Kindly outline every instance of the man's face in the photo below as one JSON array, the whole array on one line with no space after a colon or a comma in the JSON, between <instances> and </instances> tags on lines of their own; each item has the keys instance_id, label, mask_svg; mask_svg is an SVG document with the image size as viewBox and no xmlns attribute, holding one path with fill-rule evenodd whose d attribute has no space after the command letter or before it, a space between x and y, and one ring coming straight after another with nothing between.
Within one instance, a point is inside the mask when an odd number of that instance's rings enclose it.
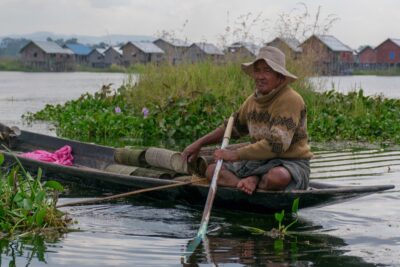
<instances>
[{"instance_id":1,"label":"man's face","mask_svg":"<svg viewBox=\"0 0 400 267\"><path fill-rule=\"evenodd\" d=\"M263 60L259 60L255 62L254 67L253 77L255 81L256 85L256 88L259 93L264 95L267 94L280 85L283 80L280 75L276 72Z\"/></svg>"}]
</instances>

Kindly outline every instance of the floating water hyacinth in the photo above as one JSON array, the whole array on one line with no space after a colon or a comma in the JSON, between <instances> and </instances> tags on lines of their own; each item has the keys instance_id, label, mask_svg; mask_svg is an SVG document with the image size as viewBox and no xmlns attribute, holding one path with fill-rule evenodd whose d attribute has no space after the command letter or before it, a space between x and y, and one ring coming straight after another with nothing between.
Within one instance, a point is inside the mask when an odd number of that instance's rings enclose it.
<instances>
[{"instance_id":1,"label":"floating water hyacinth","mask_svg":"<svg viewBox=\"0 0 400 267\"><path fill-rule=\"evenodd\" d=\"M143 117L146 118L147 118L149 114L149 110L145 107L142 108Z\"/></svg>"},{"instance_id":2,"label":"floating water hyacinth","mask_svg":"<svg viewBox=\"0 0 400 267\"><path fill-rule=\"evenodd\" d=\"M118 106L116 107L115 108L115 113L121 113L122 111L120 107Z\"/></svg>"}]
</instances>

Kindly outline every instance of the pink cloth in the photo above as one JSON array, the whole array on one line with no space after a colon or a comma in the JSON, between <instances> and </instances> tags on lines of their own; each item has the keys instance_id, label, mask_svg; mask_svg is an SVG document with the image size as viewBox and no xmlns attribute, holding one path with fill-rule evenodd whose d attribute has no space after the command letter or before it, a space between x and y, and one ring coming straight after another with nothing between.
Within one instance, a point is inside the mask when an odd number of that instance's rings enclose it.
<instances>
[{"instance_id":1,"label":"pink cloth","mask_svg":"<svg viewBox=\"0 0 400 267\"><path fill-rule=\"evenodd\" d=\"M72 148L68 145L64 146L53 153L42 150L37 150L32 152L22 153L21 156L23 157L41 161L54 163L56 164L69 166L73 165L73 163Z\"/></svg>"}]
</instances>

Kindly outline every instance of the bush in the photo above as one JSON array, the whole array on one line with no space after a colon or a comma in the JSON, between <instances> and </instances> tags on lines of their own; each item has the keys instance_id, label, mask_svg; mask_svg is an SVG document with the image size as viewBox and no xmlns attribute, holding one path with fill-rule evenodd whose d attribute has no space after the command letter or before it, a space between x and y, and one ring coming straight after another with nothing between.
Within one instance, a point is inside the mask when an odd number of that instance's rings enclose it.
<instances>
[{"instance_id":1,"label":"bush","mask_svg":"<svg viewBox=\"0 0 400 267\"><path fill-rule=\"evenodd\" d=\"M41 182L41 172L40 168L36 179L23 169L20 164L5 173L0 171L0 233L12 235L16 232L28 232L39 231L46 228L58 229L56 231L64 231L69 221L62 212L56 209L57 196L56 192L60 192L64 189L58 182L54 181ZM0 166L4 160L4 155L0 153Z\"/></svg>"}]
</instances>

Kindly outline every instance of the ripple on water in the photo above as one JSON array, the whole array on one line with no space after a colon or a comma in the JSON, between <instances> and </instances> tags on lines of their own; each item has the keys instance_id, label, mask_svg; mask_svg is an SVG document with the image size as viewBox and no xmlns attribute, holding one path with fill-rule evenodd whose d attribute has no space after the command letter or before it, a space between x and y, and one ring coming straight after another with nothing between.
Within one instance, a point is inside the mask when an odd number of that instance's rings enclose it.
<instances>
[{"instance_id":1,"label":"ripple on water","mask_svg":"<svg viewBox=\"0 0 400 267\"><path fill-rule=\"evenodd\" d=\"M80 223L77 225L82 231L88 230L92 232L110 232L122 235L161 236L165 237L184 238L193 236L193 226L187 222L193 221L194 225L200 220L196 217L194 217L193 212L187 209L167 208L160 208L149 206L139 206L123 204L105 204L101 205L82 206L66 209L68 213Z\"/></svg>"}]
</instances>

